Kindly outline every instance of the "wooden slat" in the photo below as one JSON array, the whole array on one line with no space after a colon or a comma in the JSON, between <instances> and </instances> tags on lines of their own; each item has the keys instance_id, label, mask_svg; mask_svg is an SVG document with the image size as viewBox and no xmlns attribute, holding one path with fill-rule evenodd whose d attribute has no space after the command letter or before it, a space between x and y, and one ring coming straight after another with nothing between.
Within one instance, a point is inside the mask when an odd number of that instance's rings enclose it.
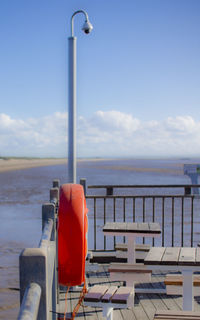
<instances>
[{"instance_id":1,"label":"wooden slat","mask_svg":"<svg viewBox=\"0 0 200 320\"><path fill-rule=\"evenodd\" d=\"M126 232L130 232L133 233L138 232L138 223L134 223L133 221L133 223L129 222L130 223L126 223Z\"/></svg>"},{"instance_id":2,"label":"wooden slat","mask_svg":"<svg viewBox=\"0 0 200 320\"><path fill-rule=\"evenodd\" d=\"M144 261L144 264L149 264L147 265L153 264L151 265L161 264L161 262L165 249L164 247L152 247L148 253Z\"/></svg>"},{"instance_id":3,"label":"wooden slat","mask_svg":"<svg viewBox=\"0 0 200 320\"><path fill-rule=\"evenodd\" d=\"M136 262L141 263L143 263L145 258L146 258L148 251L136 251L135 254ZM127 252L123 251L118 251L116 254L116 258L119 259L124 259L121 261L118 262L125 262L123 263L127 262Z\"/></svg>"},{"instance_id":4,"label":"wooden slat","mask_svg":"<svg viewBox=\"0 0 200 320\"><path fill-rule=\"evenodd\" d=\"M170 274L166 275L166 276L164 280L165 285L169 285L182 286L183 284L183 276L181 275L175 274L171 275ZM194 275L193 278L193 286L198 287L200 286L200 276L196 275Z\"/></svg>"},{"instance_id":5,"label":"wooden slat","mask_svg":"<svg viewBox=\"0 0 200 320\"><path fill-rule=\"evenodd\" d=\"M107 286L100 285L96 285L92 287L91 287L88 293L85 295L84 300L90 302L88 301L93 302L99 302L103 295L105 294L109 287Z\"/></svg>"},{"instance_id":6,"label":"wooden slat","mask_svg":"<svg viewBox=\"0 0 200 320\"><path fill-rule=\"evenodd\" d=\"M136 244L135 247L135 251L145 251L145 252L150 250L150 245L146 244ZM117 243L115 246L115 250L123 251L127 251L127 243Z\"/></svg>"},{"instance_id":7,"label":"wooden slat","mask_svg":"<svg viewBox=\"0 0 200 320\"><path fill-rule=\"evenodd\" d=\"M173 265L177 265L180 253L180 248L176 247L167 247L162 258L162 260L161 264Z\"/></svg>"},{"instance_id":8,"label":"wooden slat","mask_svg":"<svg viewBox=\"0 0 200 320\"><path fill-rule=\"evenodd\" d=\"M141 223L127 222L129 223L123 222L107 222L103 228L103 232L112 232L131 233L145 233L156 234L161 233L159 226L156 222L155 226L154 223Z\"/></svg>"},{"instance_id":9,"label":"wooden slat","mask_svg":"<svg viewBox=\"0 0 200 320\"><path fill-rule=\"evenodd\" d=\"M130 295L133 291L133 288L131 287L119 287L118 289L113 296L111 300L112 303L125 304L126 304L128 299Z\"/></svg>"},{"instance_id":10,"label":"wooden slat","mask_svg":"<svg viewBox=\"0 0 200 320\"><path fill-rule=\"evenodd\" d=\"M150 230L151 230L159 234L161 233L160 225L157 223L151 223L150 221L149 226Z\"/></svg>"},{"instance_id":11,"label":"wooden slat","mask_svg":"<svg viewBox=\"0 0 200 320\"><path fill-rule=\"evenodd\" d=\"M200 249L198 246L196 249L196 255L195 259L197 264L199 264L200 262Z\"/></svg>"},{"instance_id":12,"label":"wooden slat","mask_svg":"<svg viewBox=\"0 0 200 320\"><path fill-rule=\"evenodd\" d=\"M137 273L151 273L152 271L148 269L147 268L145 265L141 264L137 263L139 264L120 263L111 263L108 269L109 272L125 272L130 273L128 272Z\"/></svg>"},{"instance_id":13,"label":"wooden slat","mask_svg":"<svg viewBox=\"0 0 200 320\"><path fill-rule=\"evenodd\" d=\"M138 232L146 233L147 231L149 233L150 232L149 228L149 224L147 223L138 223L137 230L138 228Z\"/></svg>"},{"instance_id":14,"label":"wooden slat","mask_svg":"<svg viewBox=\"0 0 200 320\"><path fill-rule=\"evenodd\" d=\"M117 291L118 287L116 286L110 286L109 288L103 296L102 295L101 301L104 302L108 303L111 299L115 292Z\"/></svg>"},{"instance_id":15,"label":"wooden slat","mask_svg":"<svg viewBox=\"0 0 200 320\"><path fill-rule=\"evenodd\" d=\"M123 222L107 222L103 228L103 232L126 232L127 226L126 227L127 223Z\"/></svg>"},{"instance_id":16,"label":"wooden slat","mask_svg":"<svg viewBox=\"0 0 200 320\"><path fill-rule=\"evenodd\" d=\"M182 265L195 265L195 257L196 255L195 248L183 247L185 248L181 248L179 259L179 264Z\"/></svg>"}]
</instances>

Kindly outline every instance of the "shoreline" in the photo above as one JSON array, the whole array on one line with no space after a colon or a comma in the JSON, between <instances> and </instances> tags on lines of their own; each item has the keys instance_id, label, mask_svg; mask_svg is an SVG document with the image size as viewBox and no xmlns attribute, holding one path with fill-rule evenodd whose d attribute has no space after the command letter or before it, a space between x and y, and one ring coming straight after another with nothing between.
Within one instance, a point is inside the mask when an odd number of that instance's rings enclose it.
<instances>
[{"instance_id":1,"label":"shoreline","mask_svg":"<svg viewBox=\"0 0 200 320\"><path fill-rule=\"evenodd\" d=\"M65 164L67 163L67 159L16 159L13 158L9 159L0 159L0 173L10 171L20 170L32 168L45 166L58 165Z\"/></svg>"},{"instance_id":2,"label":"shoreline","mask_svg":"<svg viewBox=\"0 0 200 320\"><path fill-rule=\"evenodd\" d=\"M47 166L67 164L69 159L65 158L4 158L0 158L0 173L11 171L27 169L31 168ZM78 161L76 162L91 161L95 162L97 161L101 161L106 160L103 158L80 158L76 160ZM105 159L107 160L111 160L113 159Z\"/></svg>"},{"instance_id":3,"label":"shoreline","mask_svg":"<svg viewBox=\"0 0 200 320\"><path fill-rule=\"evenodd\" d=\"M0 158L0 173L11 171L21 170L39 167L42 167L58 165L68 165L68 158L6 158ZM113 170L141 172L163 173L170 174L179 174L177 175L183 174L183 165L180 161L180 163L174 164L175 168L157 168L149 166L148 167L128 166L119 165L115 164L113 165L106 164L102 164L101 169L108 170ZM87 162L91 162L95 163L96 162L117 160L119 159L115 159L109 158L108 159L102 158L79 158L76 163Z\"/></svg>"}]
</instances>

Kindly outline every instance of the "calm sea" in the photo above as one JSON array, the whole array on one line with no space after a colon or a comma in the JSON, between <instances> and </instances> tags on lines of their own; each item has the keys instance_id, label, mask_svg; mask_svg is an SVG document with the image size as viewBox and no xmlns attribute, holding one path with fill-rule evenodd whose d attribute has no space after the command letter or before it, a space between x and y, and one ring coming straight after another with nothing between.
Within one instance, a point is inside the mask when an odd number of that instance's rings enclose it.
<instances>
[{"instance_id":1,"label":"calm sea","mask_svg":"<svg viewBox=\"0 0 200 320\"><path fill-rule=\"evenodd\" d=\"M12 297L14 290L19 288L18 273L18 257L23 247L33 247L37 246L41 235L41 205L49 200L49 190L52 186L52 179L60 179L61 184L67 183L67 167L64 165L58 165L52 166L0 173L0 249L0 303L3 303L0 307L0 319L5 319L9 316L10 319L15 319L18 308L17 303L18 296ZM190 183L190 179L183 174L183 163L200 163L200 159L182 160L150 160L128 159L126 160L110 160L82 161L78 163L77 174L77 182L81 178L86 178L87 185L96 184L185 184ZM8 305L7 309L4 305Z\"/></svg>"}]
</instances>

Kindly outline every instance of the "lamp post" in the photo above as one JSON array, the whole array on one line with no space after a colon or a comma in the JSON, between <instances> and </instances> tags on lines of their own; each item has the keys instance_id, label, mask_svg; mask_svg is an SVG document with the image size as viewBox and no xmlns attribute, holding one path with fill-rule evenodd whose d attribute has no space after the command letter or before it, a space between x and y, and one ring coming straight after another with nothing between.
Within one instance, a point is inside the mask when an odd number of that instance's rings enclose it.
<instances>
[{"instance_id":1,"label":"lamp post","mask_svg":"<svg viewBox=\"0 0 200 320\"><path fill-rule=\"evenodd\" d=\"M68 38L69 42L69 95L68 118L68 183L76 183L76 39L77 39L74 35L74 16L80 13L84 14L85 18L85 21L83 25L82 29L87 35L92 31L93 27L89 21L88 14L83 10L78 10L72 15L71 20L71 37Z\"/></svg>"}]
</instances>

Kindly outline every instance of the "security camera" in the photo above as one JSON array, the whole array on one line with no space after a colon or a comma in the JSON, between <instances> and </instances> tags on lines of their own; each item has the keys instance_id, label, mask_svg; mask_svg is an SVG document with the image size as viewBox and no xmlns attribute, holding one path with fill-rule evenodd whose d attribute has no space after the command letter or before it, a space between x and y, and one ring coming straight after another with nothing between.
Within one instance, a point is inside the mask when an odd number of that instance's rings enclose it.
<instances>
[{"instance_id":1,"label":"security camera","mask_svg":"<svg viewBox=\"0 0 200 320\"><path fill-rule=\"evenodd\" d=\"M90 24L89 20L86 20L82 28L83 31L87 34L88 34L92 31L93 27L91 23Z\"/></svg>"}]
</instances>

